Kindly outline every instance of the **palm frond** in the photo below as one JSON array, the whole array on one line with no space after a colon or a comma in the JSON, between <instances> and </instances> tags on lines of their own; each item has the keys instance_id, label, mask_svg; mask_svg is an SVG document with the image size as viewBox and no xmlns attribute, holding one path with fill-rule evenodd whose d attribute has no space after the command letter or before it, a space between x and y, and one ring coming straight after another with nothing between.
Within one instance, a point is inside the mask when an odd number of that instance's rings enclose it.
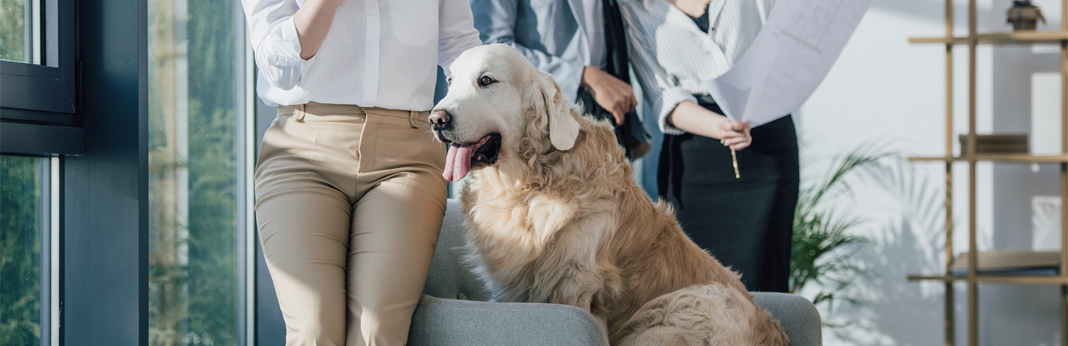
<instances>
[{"instance_id":1,"label":"palm frond","mask_svg":"<svg viewBox=\"0 0 1068 346\"><path fill-rule=\"evenodd\" d=\"M836 193L843 194L850 194L852 190L849 182L844 180L849 174L858 169L891 158L901 158L899 154L881 149L888 146L888 141L877 139L862 144L848 153L844 156L835 158L832 162L831 169L823 182L811 189L805 189L812 195L810 205L815 206L829 194L834 197Z\"/></svg>"}]
</instances>

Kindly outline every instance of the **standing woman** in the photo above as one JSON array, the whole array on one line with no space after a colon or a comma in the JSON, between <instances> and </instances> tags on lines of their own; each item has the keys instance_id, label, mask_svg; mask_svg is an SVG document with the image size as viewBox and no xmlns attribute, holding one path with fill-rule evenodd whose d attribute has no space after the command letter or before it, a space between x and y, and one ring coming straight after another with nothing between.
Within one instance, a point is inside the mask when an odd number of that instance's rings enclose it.
<instances>
[{"instance_id":1,"label":"standing woman","mask_svg":"<svg viewBox=\"0 0 1068 346\"><path fill-rule=\"evenodd\" d=\"M621 7L631 49L631 60L646 98L665 137L660 159L658 185L661 196L674 206L681 226L695 242L713 254L719 261L742 274L742 280L750 291L787 291L793 218L798 195L799 175L797 139L792 119L789 115L751 130L749 123L733 123L725 116L702 82L722 75L740 59L761 29L774 0L622 0ZM731 149L736 151L740 178L735 178Z\"/></svg>"},{"instance_id":2,"label":"standing woman","mask_svg":"<svg viewBox=\"0 0 1068 346\"><path fill-rule=\"evenodd\" d=\"M279 105L277 118L264 136L255 174L256 210L260 239L287 329L286 345L405 345L412 315L421 295L445 209L446 187L442 175L445 148L429 135L428 110L432 107L437 65L446 66L464 50L481 44L466 0L421 1L417 0L242 0L260 73L256 91L266 103Z\"/></svg>"}]
</instances>

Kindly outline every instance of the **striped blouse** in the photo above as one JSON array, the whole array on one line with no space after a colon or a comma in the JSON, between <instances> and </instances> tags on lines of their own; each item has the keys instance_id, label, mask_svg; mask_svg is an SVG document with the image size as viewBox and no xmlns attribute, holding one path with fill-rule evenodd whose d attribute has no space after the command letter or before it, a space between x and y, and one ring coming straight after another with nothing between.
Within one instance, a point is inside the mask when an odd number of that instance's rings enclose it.
<instances>
[{"instance_id":1,"label":"striped blouse","mask_svg":"<svg viewBox=\"0 0 1068 346\"><path fill-rule=\"evenodd\" d=\"M660 130L666 134L681 134L685 132L665 122L667 117L679 103L686 101L697 102L693 94L708 94L702 81L716 78L729 70L744 54L762 27L775 0L711 0L708 7L710 30L704 33L689 16L665 0L620 0L620 8L628 36L631 62L651 111L657 113Z\"/></svg>"}]
</instances>

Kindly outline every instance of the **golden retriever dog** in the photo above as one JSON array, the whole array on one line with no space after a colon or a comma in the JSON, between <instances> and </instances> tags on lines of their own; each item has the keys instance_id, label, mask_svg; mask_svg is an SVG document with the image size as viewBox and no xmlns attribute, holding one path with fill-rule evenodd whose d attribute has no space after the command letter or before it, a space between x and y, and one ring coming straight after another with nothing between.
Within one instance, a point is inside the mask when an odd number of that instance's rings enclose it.
<instances>
[{"instance_id":1,"label":"golden retriever dog","mask_svg":"<svg viewBox=\"0 0 1068 346\"><path fill-rule=\"evenodd\" d=\"M755 304L738 276L692 242L683 232L668 205L653 202L631 177L632 170L617 142L610 124L589 119L563 99L559 87L549 75L535 69L519 52L507 45L488 45L468 50L452 63L449 91L429 116L435 138L449 145L444 178L454 182L472 173L462 192L461 201L466 217L471 258L496 301L557 303L573 305L589 311L603 326L613 345L788 345L788 338L777 320Z\"/></svg>"}]
</instances>

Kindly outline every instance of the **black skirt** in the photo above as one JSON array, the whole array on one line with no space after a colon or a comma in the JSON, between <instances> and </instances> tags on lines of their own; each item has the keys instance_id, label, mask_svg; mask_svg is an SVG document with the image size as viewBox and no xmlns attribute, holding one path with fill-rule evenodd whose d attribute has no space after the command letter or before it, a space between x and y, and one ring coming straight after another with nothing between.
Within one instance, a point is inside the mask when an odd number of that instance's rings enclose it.
<instances>
[{"instance_id":1,"label":"black skirt","mask_svg":"<svg viewBox=\"0 0 1068 346\"><path fill-rule=\"evenodd\" d=\"M791 251L792 227L799 187L799 165L796 132L791 116L786 116L751 130L753 140L750 147L736 152L740 178L735 178L730 149L722 145L719 140L692 134L665 135L659 166L658 183L661 196L673 205L682 228L697 244L708 251L722 263L742 275L742 280L750 291L786 292L788 288L789 264ZM701 102L700 106L723 115L721 109L714 103Z\"/></svg>"}]
</instances>

